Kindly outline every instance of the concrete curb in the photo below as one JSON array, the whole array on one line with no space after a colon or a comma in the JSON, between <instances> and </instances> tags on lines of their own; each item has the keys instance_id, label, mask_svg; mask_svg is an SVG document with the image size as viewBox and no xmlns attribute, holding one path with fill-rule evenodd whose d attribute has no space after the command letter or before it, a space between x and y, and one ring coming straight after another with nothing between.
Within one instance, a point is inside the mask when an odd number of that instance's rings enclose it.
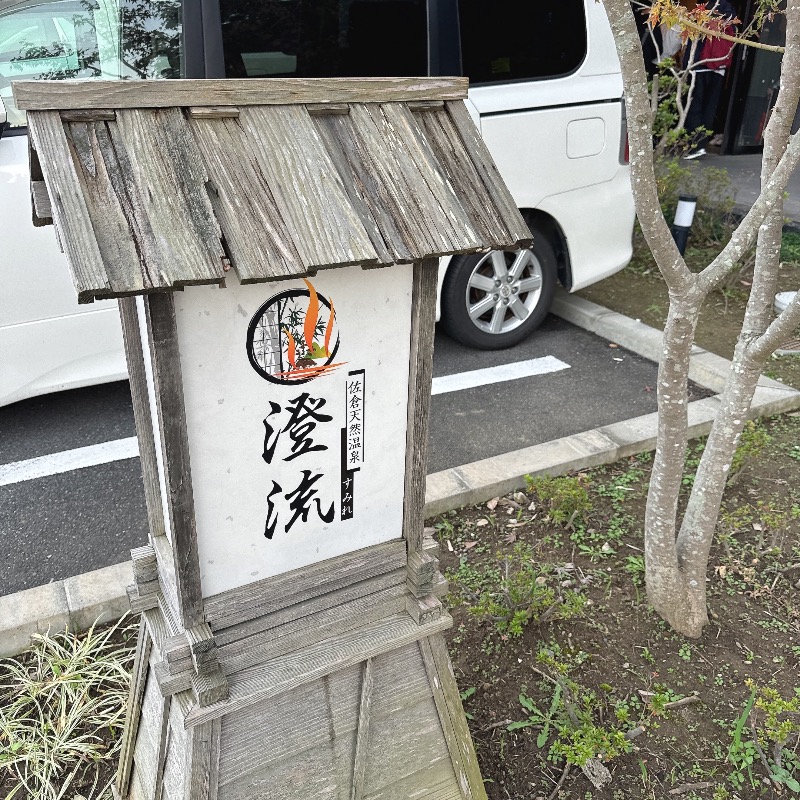
<instances>
[{"instance_id":1,"label":"concrete curb","mask_svg":"<svg viewBox=\"0 0 800 800\"><path fill-rule=\"evenodd\" d=\"M558 475L616 461L621 458L654 449L657 427L657 415L653 413L436 473L427 476L425 515L431 516L469 504L481 502L524 486L526 475L548 474ZM28 647L32 634L63 629L86 630L96 621L105 622L120 618L129 608L125 587L133 582L131 562L127 562L5 596L0 598L0 657L15 655ZM661 332L642 323L565 292L558 292L552 311L564 319L653 361L658 361L661 353ZM762 376L751 407L751 417L764 416L800 408L800 392ZM691 360L690 379L714 392L721 392L730 369L729 361L695 346ZM719 404L715 397L689 403L690 436L708 434Z\"/></svg>"},{"instance_id":2,"label":"concrete curb","mask_svg":"<svg viewBox=\"0 0 800 800\"><path fill-rule=\"evenodd\" d=\"M427 476L425 515L429 517L466 505L477 503L525 486L525 476L543 474L558 475L613 462L621 458L654 449L657 431L657 413L653 413L432 474ZM661 351L661 331L584 299L558 292L552 309L555 314L572 323L653 361L659 362ZM750 412L751 417L766 416L800 408L800 392L763 376L756 390ZM695 346L691 357L689 376L692 381L716 393L723 389L731 366L730 361ZM708 434L719 405L717 398L711 397L689 403L690 437Z\"/></svg>"},{"instance_id":3,"label":"concrete curb","mask_svg":"<svg viewBox=\"0 0 800 800\"><path fill-rule=\"evenodd\" d=\"M78 631L86 630L96 622L105 623L119 618L130 609L125 588L134 581L131 561L115 565L0 597L0 657L15 655L29 646L33 634L59 631L67 628Z\"/></svg>"}]
</instances>

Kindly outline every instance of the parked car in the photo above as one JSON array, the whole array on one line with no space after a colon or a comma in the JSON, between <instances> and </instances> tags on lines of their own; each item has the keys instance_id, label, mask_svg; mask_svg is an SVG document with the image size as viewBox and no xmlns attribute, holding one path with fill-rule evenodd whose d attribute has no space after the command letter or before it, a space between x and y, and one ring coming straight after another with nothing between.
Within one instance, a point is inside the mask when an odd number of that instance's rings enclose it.
<instances>
[{"instance_id":1,"label":"parked car","mask_svg":"<svg viewBox=\"0 0 800 800\"><path fill-rule=\"evenodd\" d=\"M440 320L447 333L470 346L488 349L511 346L530 334L548 314L557 282L572 292L614 273L629 263L634 213L627 159L622 83L611 31L602 5L594 0L564 0L549 4L517 0L277 0L218 0L219 15L214 0L0 0L0 94L7 118L0 143L0 239L3 245L3 279L0 290L0 405L43 393L125 378L126 373L115 301L78 306L53 229L31 225L25 116L13 103L11 81L18 78L141 79L224 77L467 75L471 81L467 105L534 236L531 250L460 256L442 261L440 269ZM387 45L386 30L404 46Z\"/></svg>"}]
</instances>

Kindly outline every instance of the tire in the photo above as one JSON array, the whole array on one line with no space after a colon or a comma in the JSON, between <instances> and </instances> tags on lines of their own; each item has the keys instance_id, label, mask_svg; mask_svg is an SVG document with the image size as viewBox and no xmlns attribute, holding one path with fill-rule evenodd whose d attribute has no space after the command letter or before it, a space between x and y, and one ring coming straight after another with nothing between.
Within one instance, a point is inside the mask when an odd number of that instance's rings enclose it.
<instances>
[{"instance_id":1,"label":"tire","mask_svg":"<svg viewBox=\"0 0 800 800\"><path fill-rule=\"evenodd\" d=\"M487 350L507 348L519 343L540 325L550 310L557 280L557 263L552 247L544 234L532 227L533 243L532 249L515 251L492 251L488 253L457 256L451 260L442 286L441 307L441 320L444 330L455 340L470 347Z\"/></svg>"}]
</instances>

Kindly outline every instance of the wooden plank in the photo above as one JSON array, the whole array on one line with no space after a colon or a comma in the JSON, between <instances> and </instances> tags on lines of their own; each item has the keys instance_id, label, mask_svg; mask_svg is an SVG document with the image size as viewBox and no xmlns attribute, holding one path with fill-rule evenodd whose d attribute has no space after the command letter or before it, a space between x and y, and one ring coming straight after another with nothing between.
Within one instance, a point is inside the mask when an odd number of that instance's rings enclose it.
<instances>
[{"instance_id":1,"label":"wooden plank","mask_svg":"<svg viewBox=\"0 0 800 800\"><path fill-rule=\"evenodd\" d=\"M366 766L367 752L369 741L370 714L372 702L373 684L373 659L367 659L364 663L355 752L351 796L351 800L362 800L364 792L364 782Z\"/></svg>"},{"instance_id":2,"label":"wooden plank","mask_svg":"<svg viewBox=\"0 0 800 800\"><path fill-rule=\"evenodd\" d=\"M123 174L124 178L140 187L141 206L132 208L131 230L135 232L139 248L144 219L148 220L155 238L153 245L156 262L148 266L153 286L207 283L218 283L224 279L224 252L220 239L221 234L205 187L208 177L203 165L203 160L182 113L177 109L167 109L156 112L135 109L119 111L115 124L107 125L115 153L122 163L121 153L125 153L130 161L131 169ZM157 269L167 281L156 282L155 275Z\"/></svg>"},{"instance_id":3,"label":"wooden plank","mask_svg":"<svg viewBox=\"0 0 800 800\"><path fill-rule=\"evenodd\" d=\"M195 727L188 731L188 756L187 773L185 787L184 800L213 800L217 793L221 722L217 719Z\"/></svg>"},{"instance_id":4,"label":"wooden plank","mask_svg":"<svg viewBox=\"0 0 800 800\"><path fill-rule=\"evenodd\" d=\"M140 794L143 800L154 800L155 796L159 761L158 761L161 725L165 700L160 696L152 669L153 661L151 656L144 693L141 702L140 718L135 740L131 783L132 787L137 781L140 785Z\"/></svg>"},{"instance_id":5,"label":"wooden plank","mask_svg":"<svg viewBox=\"0 0 800 800\"><path fill-rule=\"evenodd\" d=\"M457 100L466 98L468 85L467 78L436 77L420 78L296 78L229 80L108 81L15 81L12 87L16 106L27 111L57 109L124 108L159 108L177 106L264 105L268 104L404 102L424 100Z\"/></svg>"},{"instance_id":6,"label":"wooden plank","mask_svg":"<svg viewBox=\"0 0 800 800\"><path fill-rule=\"evenodd\" d=\"M159 580L162 593L163 612L166 619L165 623L173 633L178 631L177 619L179 615L179 605L177 583L175 575L175 559L172 547L167 536L165 535L153 538L152 543L157 555L159 566Z\"/></svg>"},{"instance_id":7,"label":"wooden plank","mask_svg":"<svg viewBox=\"0 0 800 800\"><path fill-rule=\"evenodd\" d=\"M262 665L229 677L230 697L228 701L203 708L196 706L187 715L185 724L187 728L241 709L260 700L273 697L327 675L448 628L452 625L452 618L444 613L440 619L421 627L406 613L365 626L361 629L312 645L300 653L292 653L272 660Z\"/></svg>"},{"instance_id":8,"label":"wooden plank","mask_svg":"<svg viewBox=\"0 0 800 800\"><path fill-rule=\"evenodd\" d=\"M414 798L414 800L463 800L461 792L456 780L452 767L448 758L439 758L432 763L413 773L400 779L389 785L368 793L364 800L395 800L399 798Z\"/></svg>"},{"instance_id":9,"label":"wooden plank","mask_svg":"<svg viewBox=\"0 0 800 800\"><path fill-rule=\"evenodd\" d=\"M430 205L426 215L427 224L437 228L448 252L470 252L485 247L481 233L476 229L464 208L462 198L457 197L448 175L439 163L420 128L414 115L402 104L390 103L372 107L374 118L380 112L386 123L385 131L391 131L398 150L406 153L411 167L418 172L428 190L430 197Z\"/></svg>"},{"instance_id":10,"label":"wooden plank","mask_svg":"<svg viewBox=\"0 0 800 800\"><path fill-rule=\"evenodd\" d=\"M487 800L487 797L474 748L444 639L441 635L434 635L418 642L429 679L434 689L433 695L453 765L465 800Z\"/></svg>"},{"instance_id":11,"label":"wooden plank","mask_svg":"<svg viewBox=\"0 0 800 800\"><path fill-rule=\"evenodd\" d=\"M143 203L139 189L132 175L132 165L124 147L117 152L111 142L106 122L66 123L65 128L72 157L85 201L87 217L102 258L107 280L88 287L95 296L105 296L118 292L133 292L169 284L159 275L159 250L148 218L142 209ZM63 230L66 247L70 246L71 231L66 226ZM137 239L135 243L132 234L135 229Z\"/></svg>"},{"instance_id":12,"label":"wooden plank","mask_svg":"<svg viewBox=\"0 0 800 800\"><path fill-rule=\"evenodd\" d=\"M439 762L446 762L450 759L433 700L428 696L414 705L405 707L393 717L374 720L371 730L364 789L364 794L368 796L383 788L389 788L418 772L421 768ZM410 796L423 795L428 786L417 785Z\"/></svg>"},{"instance_id":13,"label":"wooden plank","mask_svg":"<svg viewBox=\"0 0 800 800\"><path fill-rule=\"evenodd\" d=\"M405 473L403 534L408 543L409 554L422 549L424 522L424 511L430 396L432 381L433 351L438 264L437 260L425 260L414 265L412 292L412 312L407 435L406 440L406 469Z\"/></svg>"},{"instance_id":14,"label":"wooden plank","mask_svg":"<svg viewBox=\"0 0 800 800\"><path fill-rule=\"evenodd\" d=\"M134 416L136 426L149 529L152 538L165 535L164 517L158 471L154 436L145 370L144 355L141 342L138 312L135 298L129 297L119 299L119 307Z\"/></svg>"},{"instance_id":15,"label":"wooden plank","mask_svg":"<svg viewBox=\"0 0 800 800\"><path fill-rule=\"evenodd\" d=\"M164 776L164 771L166 763L170 732L169 729L169 721L171 709L171 699L164 699L161 711L161 723L158 742L157 769L155 776L155 783L154 800L161 800L162 796Z\"/></svg>"},{"instance_id":16,"label":"wooden plank","mask_svg":"<svg viewBox=\"0 0 800 800\"><path fill-rule=\"evenodd\" d=\"M499 172L479 132L472 121L463 102L446 102L447 113L460 137L462 143L480 177L485 190L481 195L490 198L496 206L513 239L522 247L531 241L530 232Z\"/></svg>"},{"instance_id":17,"label":"wooden plank","mask_svg":"<svg viewBox=\"0 0 800 800\"><path fill-rule=\"evenodd\" d=\"M121 796L126 797L128 793L134 757L134 746L137 738L138 728L141 716L142 705L153 642L150 636L144 618L140 620L137 644L126 710L126 715L120 752L120 759L115 780L115 787Z\"/></svg>"},{"instance_id":18,"label":"wooden plank","mask_svg":"<svg viewBox=\"0 0 800 800\"><path fill-rule=\"evenodd\" d=\"M326 104L307 104L306 107L307 112L312 116L318 116L344 114L349 114L350 110L349 105L344 103L336 104L330 103Z\"/></svg>"},{"instance_id":19,"label":"wooden plank","mask_svg":"<svg viewBox=\"0 0 800 800\"><path fill-rule=\"evenodd\" d=\"M403 590L406 579L406 570L401 568L379 576L350 584L322 595L305 600L240 624L220 629L214 633L219 647L262 634L287 623L301 619L392 588Z\"/></svg>"},{"instance_id":20,"label":"wooden plank","mask_svg":"<svg viewBox=\"0 0 800 800\"><path fill-rule=\"evenodd\" d=\"M167 500L172 536L172 547L180 622L185 629L203 622L203 604L192 488L191 473L174 305L172 294L154 294L147 297L148 326L159 423L162 434L163 462L165 466L168 496Z\"/></svg>"},{"instance_id":21,"label":"wooden plank","mask_svg":"<svg viewBox=\"0 0 800 800\"><path fill-rule=\"evenodd\" d=\"M405 543L401 540L392 540L294 570L231 590L205 599L205 618L215 632L219 629L255 618L331 592L344 587L404 567L406 562Z\"/></svg>"},{"instance_id":22,"label":"wooden plank","mask_svg":"<svg viewBox=\"0 0 800 800\"><path fill-rule=\"evenodd\" d=\"M33 213L33 221L35 227L41 227L53 224L52 211L49 195L44 180L30 182Z\"/></svg>"},{"instance_id":23,"label":"wooden plank","mask_svg":"<svg viewBox=\"0 0 800 800\"><path fill-rule=\"evenodd\" d=\"M352 740L354 748L361 681L361 665L354 666L280 695L244 708L238 713L222 718L220 777L221 795L228 797L234 786L252 784L257 776L269 774L271 766L293 756L300 763L302 753L323 745L329 746L332 738ZM258 745L254 747L253 731L258 731ZM348 758L351 771L352 758Z\"/></svg>"},{"instance_id":24,"label":"wooden plank","mask_svg":"<svg viewBox=\"0 0 800 800\"><path fill-rule=\"evenodd\" d=\"M227 675L253 666L271 658L286 654L327 638L345 633L365 624L400 613L405 607L405 589L400 584L381 592L295 620L289 621L283 625L219 648L218 657Z\"/></svg>"},{"instance_id":25,"label":"wooden plank","mask_svg":"<svg viewBox=\"0 0 800 800\"><path fill-rule=\"evenodd\" d=\"M240 112L239 108L234 106L209 106L205 107L200 106L196 107L190 107L188 110L189 117L199 119L214 119L237 118Z\"/></svg>"},{"instance_id":26,"label":"wooden plank","mask_svg":"<svg viewBox=\"0 0 800 800\"><path fill-rule=\"evenodd\" d=\"M348 119L352 121L350 134L353 144L368 169L374 172L377 182L385 188L381 202L400 229L403 240L415 260L428 256L446 253L446 242L429 223L433 201L427 187L405 151L404 147L386 121L379 108L361 104L353 104Z\"/></svg>"},{"instance_id":27,"label":"wooden plank","mask_svg":"<svg viewBox=\"0 0 800 800\"><path fill-rule=\"evenodd\" d=\"M62 233L60 239L63 243L77 293L79 302L91 302L96 287L110 289L102 256L97 244L86 204L61 120L58 112L45 112L34 116L28 120L29 132L37 153L38 161L49 190L54 221Z\"/></svg>"},{"instance_id":28,"label":"wooden plank","mask_svg":"<svg viewBox=\"0 0 800 800\"><path fill-rule=\"evenodd\" d=\"M315 118L317 130L325 144L328 154L342 179L345 189L365 228L381 264L412 262L416 255L407 244L402 226L392 213L390 189L379 177L371 166L369 156L362 144L353 139L353 124L345 115L332 116L323 116Z\"/></svg>"},{"instance_id":29,"label":"wooden plank","mask_svg":"<svg viewBox=\"0 0 800 800\"><path fill-rule=\"evenodd\" d=\"M332 735L335 743L348 743L344 748L350 755L341 757L352 766L355 745L362 675L361 664L355 665L275 697L255 703L234 714L223 717L223 733L220 784L225 789L231 784L246 785L247 777L263 772L272 764L330 741ZM412 644L373 659L373 699L371 719L373 724L388 723L406 708L431 697L431 691L417 644ZM258 747L253 747L253 730L259 731ZM297 725L301 712L303 723Z\"/></svg>"},{"instance_id":30,"label":"wooden plank","mask_svg":"<svg viewBox=\"0 0 800 800\"><path fill-rule=\"evenodd\" d=\"M116 111L109 109L85 109L83 110L69 110L61 111L60 115L63 122L82 122L105 121L114 121L116 118Z\"/></svg>"},{"instance_id":31,"label":"wooden plank","mask_svg":"<svg viewBox=\"0 0 800 800\"><path fill-rule=\"evenodd\" d=\"M378 256L355 209L349 201L340 177L328 155L310 117L304 108L295 106L262 107L243 108L239 121L244 134L261 154L265 175L280 214L284 219L306 271L333 265L363 264L376 263Z\"/></svg>"},{"instance_id":32,"label":"wooden plank","mask_svg":"<svg viewBox=\"0 0 800 800\"><path fill-rule=\"evenodd\" d=\"M409 111L415 112L436 111L444 108L444 101L438 100L440 101L412 101L407 104Z\"/></svg>"},{"instance_id":33,"label":"wooden plank","mask_svg":"<svg viewBox=\"0 0 800 800\"><path fill-rule=\"evenodd\" d=\"M515 241L498 207L492 202L487 202L486 188L462 141L461 137L443 106L439 112L418 114L416 118L438 162L449 177L465 210L469 215L473 224L481 234L485 246L496 248L513 246Z\"/></svg>"},{"instance_id":34,"label":"wooden plank","mask_svg":"<svg viewBox=\"0 0 800 800\"><path fill-rule=\"evenodd\" d=\"M197 118L190 120L190 128L202 155L209 178L208 194L224 237L226 249L242 283L293 276L302 272L301 259L285 222L278 212L272 191L265 178L264 155L248 137L243 136L238 120L221 119L213 120Z\"/></svg>"}]
</instances>

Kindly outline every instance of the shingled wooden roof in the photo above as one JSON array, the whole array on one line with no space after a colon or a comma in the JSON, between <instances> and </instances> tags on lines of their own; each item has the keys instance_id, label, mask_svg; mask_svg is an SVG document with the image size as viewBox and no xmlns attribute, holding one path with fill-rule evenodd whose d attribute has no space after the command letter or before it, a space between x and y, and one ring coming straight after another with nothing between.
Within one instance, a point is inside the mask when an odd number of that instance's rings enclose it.
<instances>
[{"instance_id":1,"label":"shingled wooden roof","mask_svg":"<svg viewBox=\"0 0 800 800\"><path fill-rule=\"evenodd\" d=\"M428 79L282 79L206 81L19 81L14 87L16 104L28 110L35 219L55 222L81 302L198 284L221 283L231 265L244 283L292 278L324 268L349 265L382 266L438 256L528 245L529 232L463 104L466 79L432 78Z\"/></svg>"}]
</instances>

